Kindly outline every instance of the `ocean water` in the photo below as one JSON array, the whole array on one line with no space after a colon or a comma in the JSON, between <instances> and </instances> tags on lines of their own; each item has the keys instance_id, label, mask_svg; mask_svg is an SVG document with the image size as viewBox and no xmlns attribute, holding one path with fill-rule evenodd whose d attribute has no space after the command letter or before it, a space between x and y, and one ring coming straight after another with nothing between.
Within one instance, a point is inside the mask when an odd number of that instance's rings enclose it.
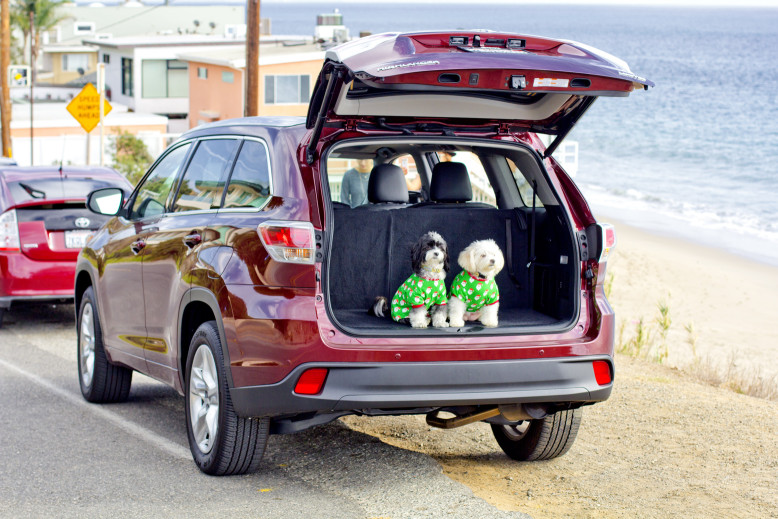
<instances>
[{"instance_id":1,"label":"ocean water","mask_svg":"<svg viewBox=\"0 0 778 519\"><path fill-rule=\"evenodd\" d=\"M313 34L316 15L338 7L354 37L361 31L379 32L469 28L486 28L574 40L591 45L625 60L635 73L655 81L655 89L634 92L627 98L600 98L580 121L568 138L579 141L579 168L576 180L596 213L656 232L681 236L778 266L778 23L778 9L617 6L555 6L545 5L389 3L304 3L263 1L262 16L271 18L274 34Z\"/></svg>"}]
</instances>

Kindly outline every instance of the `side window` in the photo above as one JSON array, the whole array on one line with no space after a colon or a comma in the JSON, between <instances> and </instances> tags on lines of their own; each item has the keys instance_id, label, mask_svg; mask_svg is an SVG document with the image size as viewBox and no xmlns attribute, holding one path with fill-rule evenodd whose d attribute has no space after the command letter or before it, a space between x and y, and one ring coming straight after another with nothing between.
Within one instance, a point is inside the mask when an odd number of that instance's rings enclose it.
<instances>
[{"instance_id":1,"label":"side window","mask_svg":"<svg viewBox=\"0 0 778 519\"><path fill-rule=\"evenodd\" d=\"M398 166L404 171L406 184L409 191L420 191L422 187L421 178L414 159L411 155L406 154L398 157L391 162L393 164Z\"/></svg>"},{"instance_id":2,"label":"side window","mask_svg":"<svg viewBox=\"0 0 778 519\"><path fill-rule=\"evenodd\" d=\"M178 172L189 150L190 144L185 144L175 149L169 153L161 160L139 188L138 193L134 201L131 213L131 218L142 218L157 215L164 212L167 198L175 181Z\"/></svg>"},{"instance_id":3,"label":"side window","mask_svg":"<svg viewBox=\"0 0 778 519\"><path fill-rule=\"evenodd\" d=\"M533 203L533 186L527 180L518 167L510 158L506 158L507 163L510 170L519 190L519 193L525 206L531 207ZM543 207L542 203L538 197L535 197L535 207Z\"/></svg>"},{"instance_id":4,"label":"side window","mask_svg":"<svg viewBox=\"0 0 778 519\"><path fill-rule=\"evenodd\" d=\"M227 167L239 142L234 139L209 139L200 142L188 166L179 189L177 197L173 205L173 212L214 209L220 206L228 171Z\"/></svg>"},{"instance_id":5,"label":"side window","mask_svg":"<svg viewBox=\"0 0 778 519\"><path fill-rule=\"evenodd\" d=\"M231 175L224 203L223 208L261 207L270 196L270 175L267 151L262 143L250 140L245 140L241 149Z\"/></svg>"},{"instance_id":6,"label":"side window","mask_svg":"<svg viewBox=\"0 0 778 519\"><path fill-rule=\"evenodd\" d=\"M459 162L465 164L470 178L473 195L472 201L477 202L481 202L496 206L496 197L480 160L476 154L469 152L458 151L456 152L437 152L438 158L440 162Z\"/></svg>"}]
</instances>

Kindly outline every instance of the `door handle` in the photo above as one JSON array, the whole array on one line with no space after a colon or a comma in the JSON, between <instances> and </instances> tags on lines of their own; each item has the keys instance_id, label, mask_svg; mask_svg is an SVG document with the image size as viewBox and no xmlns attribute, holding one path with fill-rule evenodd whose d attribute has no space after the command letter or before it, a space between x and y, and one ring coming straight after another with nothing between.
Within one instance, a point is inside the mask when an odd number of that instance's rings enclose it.
<instances>
[{"instance_id":1,"label":"door handle","mask_svg":"<svg viewBox=\"0 0 778 519\"><path fill-rule=\"evenodd\" d=\"M192 248L202 242L202 237L199 233L195 232L184 237L183 241L187 247Z\"/></svg>"},{"instance_id":2,"label":"door handle","mask_svg":"<svg viewBox=\"0 0 778 519\"><path fill-rule=\"evenodd\" d=\"M146 244L145 240L141 239L136 241L131 244L131 249L134 254L139 254L146 245Z\"/></svg>"}]
</instances>

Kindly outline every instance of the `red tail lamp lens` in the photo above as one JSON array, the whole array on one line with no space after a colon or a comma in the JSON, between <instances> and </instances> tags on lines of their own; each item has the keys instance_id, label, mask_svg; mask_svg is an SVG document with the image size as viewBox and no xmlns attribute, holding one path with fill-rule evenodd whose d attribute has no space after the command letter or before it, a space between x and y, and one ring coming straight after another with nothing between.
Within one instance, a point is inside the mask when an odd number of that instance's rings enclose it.
<instances>
[{"instance_id":1,"label":"red tail lamp lens","mask_svg":"<svg viewBox=\"0 0 778 519\"><path fill-rule=\"evenodd\" d=\"M311 395L315 395L320 393L325 382L329 370L322 368L314 368L305 371L296 384L294 392L298 394Z\"/></svg>"},{"instance_id":2,"label":"red tail lamp lens","mask_svg":"<svg viewBox=\"0 0 778 519\"><path fill-rule=\"evenodd\" d=\"M607 361L594 361L593 364L594 373L596 381L599 385L607 385L612 381L611 377L610 366Z\"/></svg>"},{"instance_id":3,"label":"red tail lamp lens","mask_svg":"<svg viewBox=\"0 0 778 519\"><path fill-rule=\"evenodd\" d=\"M261 230L262 236L268 245L277 246L301 248L312 248L311 233L306 229L291 227L263 227Z\"/></svg>"}]
</instances>

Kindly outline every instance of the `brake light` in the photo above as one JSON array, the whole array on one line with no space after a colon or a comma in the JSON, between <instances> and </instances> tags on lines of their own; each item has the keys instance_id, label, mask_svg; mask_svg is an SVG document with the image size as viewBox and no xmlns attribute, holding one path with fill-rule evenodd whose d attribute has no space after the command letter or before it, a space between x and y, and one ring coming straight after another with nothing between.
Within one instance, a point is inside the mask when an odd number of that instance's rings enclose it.
<instances>
[{"instance_id":1,"label":"brake light","mask_svg":"<svg viewBox=\"0 0 778 519\"><path fill-rule=\"evenodd\" d=\"M257 229L258 234L266 249L273 259L283 262L312 264L316 261L314 257L315 247L314 230L313 225L309 222L277 221L268 221L259 225Z\"/></svg>"},{"instance_id":2,"label":"brake light","mask_svg":"<svg viewBox=\"0 0 778 519\"><path fill-rule=\"evenodd\" d=\"M598 224L600 229L600 238L602 245L600 256L598 261L600 263L607 261L609 254L616 245L616 241L615 228L609 224Z\"/></svg>"},{"instance_id":3,"label":"brake light","mask_svg":"<svg viewBox=\"0 0 778 519\"><path fill-rule=\"evenodd\" d=\"M311 395L315 395L320 393L326 380L328 370L324 368L314 368L307 370L302 374L295 387L294 392L298 394Z\"/></svg>"},{"instance_id":4,"label":"brake light","mask_svg":"<svg viewBox=\"0 0 778 519\"><path fill-rule=\"evenodd\" d=\"M15 210L12 209L0 215L0 251L12 252L16 252L20 251L20 241L16 215Z\"/></svg>"},{"instance_id":5,"label":"brake light","mask_svg":"<svg viewBox=\"0 0 778 519\"><path fill-rule=\"evenodd\" d=\"M605 361L599 360L593 362L593 368L596 381L598 385L607 385L612 381L609 362Z\"/></svg>"}]
</instances>

